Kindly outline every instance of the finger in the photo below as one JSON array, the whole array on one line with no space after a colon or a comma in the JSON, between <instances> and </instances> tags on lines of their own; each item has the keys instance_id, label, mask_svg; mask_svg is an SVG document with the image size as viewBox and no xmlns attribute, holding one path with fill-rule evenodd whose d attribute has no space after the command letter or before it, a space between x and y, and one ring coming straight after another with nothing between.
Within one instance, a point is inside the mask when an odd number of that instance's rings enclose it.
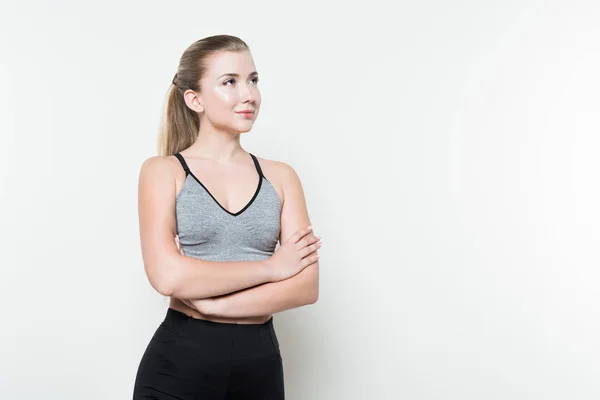
<instances>
[{"instance_id":1,"label":"finger","mask_svg":"<svg viewBox=\"0 0 600 400\"><path fill-rule=\"evenodd\" d=\"M300 254L302 258L306 258L305 257L310 255L315 252L322 247L322 243L319 241L317 242L305 247L306 248L301 249Z\"/></svg>"},{"instance_id":2,"label":"finger","mask_svg":"<svg viewBox=\"0 0 600 400\"><path fill-rule=\"evenodd\" d=\"M318 261L320 256L318 254L314 254L307 257L303 258L301 262L301 266L304 268L317 262Z\"/></svg>"},{"instance_id":3,"label":"finger","mask_svg":"<svg viewBox=\"0 0 600 400\"><path fill-rule=\"evenodd\" d=\"M298 230L292 235L291 239L293 243L297 243L300 240L307 235L312 232L312 227L310 226L306 228L302 228Z\"/></svg>"},{"instance_id":4,"label":"finger","mask_svg":"<svg viewBox=\"0 0 600 400\"><path fill-rule=\"evenodd\" d=\"M320 237L313 235L308 235L303 238L297 243L296 244L296 250L300 250L305 247L312 245L314 243L318 242L320 239Z\"/></svg>"}]
</instances>

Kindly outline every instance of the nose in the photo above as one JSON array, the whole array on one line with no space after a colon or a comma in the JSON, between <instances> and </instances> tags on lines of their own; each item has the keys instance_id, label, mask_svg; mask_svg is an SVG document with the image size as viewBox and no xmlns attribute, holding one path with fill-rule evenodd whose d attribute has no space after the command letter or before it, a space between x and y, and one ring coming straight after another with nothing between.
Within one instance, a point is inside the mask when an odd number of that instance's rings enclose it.
<instances>
[{"instance_id":1,"label":"nose","mask_svg":"<svg viewBox=\"0 0 600 400\"><path fill-rule=\"evenodd\" d=\"M254 94L251 88L247 85L239 85L241 91L240 96L241 100L245 103L248 102L254 102L255 98Z\"/></svg>"}]
</instances>

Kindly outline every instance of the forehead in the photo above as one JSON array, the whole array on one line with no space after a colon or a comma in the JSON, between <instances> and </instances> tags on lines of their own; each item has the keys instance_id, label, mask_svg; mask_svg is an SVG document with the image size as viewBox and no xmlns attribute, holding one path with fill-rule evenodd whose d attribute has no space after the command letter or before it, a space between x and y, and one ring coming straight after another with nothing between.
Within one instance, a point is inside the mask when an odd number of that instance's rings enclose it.
<instances>
[{"instance_id":1,"label":"forehead","mask_svg":"<svg viewBox=\"0 0 600 400\"><path fill-rule=\"evenodd\" d=\"M234 52L226 51L216 53L207 58L207 75L215 78L227 73L234 73L245 76L256 70L252 55L247 51Z\"/></svg>"}]
</instances>

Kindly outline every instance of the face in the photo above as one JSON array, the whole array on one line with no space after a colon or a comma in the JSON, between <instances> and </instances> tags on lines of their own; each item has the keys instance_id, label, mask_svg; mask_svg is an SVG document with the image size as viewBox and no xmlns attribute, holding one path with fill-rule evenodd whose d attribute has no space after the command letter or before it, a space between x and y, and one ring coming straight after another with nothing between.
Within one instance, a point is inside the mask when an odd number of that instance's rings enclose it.
<instances>
[{"instance_id":1,"label":"face","mask_svg":"<svg viewBox=\"0 0 600 400\"><path fill-rule=\"evenodd\" d=\"M257 117L260 108L261 98L257 84L258 76L252 56L247 50L242 52L222 52L212 55L207 61L208 69L206 74L201 81L201 90L197 99L201 112L201 125L208 123L217 129L229 132L240 133L249 131ZM251 111L243 114L242 111Z\"/></svg>"}]
</instances>

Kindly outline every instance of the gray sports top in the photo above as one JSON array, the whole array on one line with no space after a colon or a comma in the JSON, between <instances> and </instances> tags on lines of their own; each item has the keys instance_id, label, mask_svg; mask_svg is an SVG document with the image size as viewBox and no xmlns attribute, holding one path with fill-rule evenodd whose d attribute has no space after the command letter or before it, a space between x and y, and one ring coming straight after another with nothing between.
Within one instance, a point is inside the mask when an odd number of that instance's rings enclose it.
<instances>
[{"instance_id":1,"label":"gray sports top","mask_svg":"<svg viewBox=\"0 0 600 400\"><path fill-rule=\"evenodd\" d=\"M181 248L184 255L214 261L246 261L267 259L273 254L280 235L280 218L281 204L279 196L270 182L264 177L257 158L251 153L259 178L257 188L252 198L240 211L233 213L225 209L190 170L183 156L177 152L177 157L186 173L186 177L182 188L176 198L176 223Z\"/></svg>"}]
</instances>

